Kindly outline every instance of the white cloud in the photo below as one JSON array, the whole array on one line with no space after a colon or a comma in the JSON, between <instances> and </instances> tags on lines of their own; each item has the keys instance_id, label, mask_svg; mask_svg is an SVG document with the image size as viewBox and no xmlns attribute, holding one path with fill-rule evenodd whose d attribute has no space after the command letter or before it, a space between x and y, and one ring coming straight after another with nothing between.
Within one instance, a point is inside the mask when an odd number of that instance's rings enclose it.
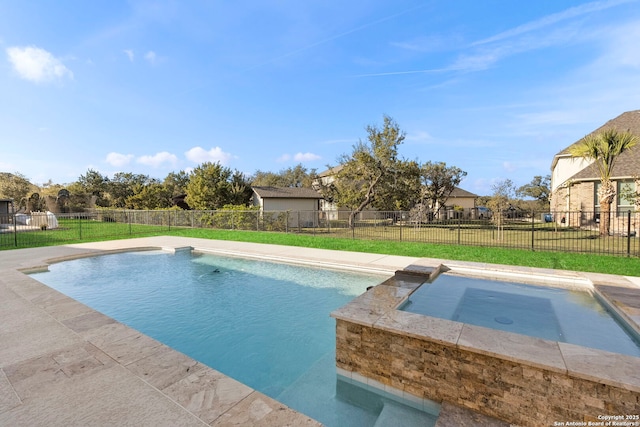
<instances>
[{"instance_id":1,"label":"white cloud","mask_svg":"<svg viewBox=\"0 0 640 427\"><path fill-rule=\"evenodd\" d=\"M149 155L145 155L138 158L136 162L146 165L154 167L158 167L164 163L168 163L172 165L176 164L178 159L175 155L165 151L154 154L153 156Z\"/></svg>"},{"instance_id":2,"label":"white cloud","mask_svg":"<svg viewBox=\"0 0 640 427\"><path fill-rule=\"evenodd\" d=\"M424 36L401 42L391 42L390 45L401 49L423 53L427 53L450 49L460 43L460 37L457 36L446 38L437 34L437 36Z\"/></svg>"},{"instance_id":3,"label":"white cloud","mask_svg":"<svg viewBox=\"0 0 640 427\"><path fill-rule=\"evenodd\" d=\"M294 155L294 160L299 162L306 161L311 161L320 160L321 158L322 157L316 154L307 152L308 153L303 153L299 152Z\"/></svg>"},{"instance_id":4,"label":"white cloud","mask_svg":"<svg viewBox=\"0 0 640 427\"><path fill-rule=\"evenodd\" d=\"M514 163L509 161L505 161L504 163L503 161L503 169L507 172L511 173L515 172L518 168Z\"/></svg>"},{"instance_id":5,"label":"white cloud","mask_svg":"<svg viewBox=\"0 0 640 427\"><path fill-rule=\"evenodd\" d=\"M368 77L453 72L471 72L482 71L490 68L503 59L518 54L554 46L564 46L584 41L585 37L593 37L594 30L590 27L587 32L583 27L583 16L596 14L601 11L627 3L635 2L638 0L603 0L583 4L557 13L546 16L481 40L471 43L466 51L458 55L457 59L449 65L441 68L414 70L403 70L371 74L363 74L356 77ZM638 65L638 56L634 55L637 44L634 37L625 32L624 43L616 52L618 58L616 62L624 61L632 66ZM397 43L393 46L416 51L432 49L437 39L424 38L404 43ZM629 50L624 44L631 45Z\"/></svg>"},{"instance_id":6,"label":"white cloud","mask_svg":"<svg viewBox=\"0 0 640 427\"><path fill-rule=\"evenodd\" d=\"M476 42L471 45L477 45L490 43L507 39L524 34L542 29L551 25L587 14L596 13L609 8L622 4L631 2L635 0L610 0L606 1L595 1L567 9L561 12L549 15L537 20L526 23L498 34Z\"/></svg>"},{"instance_id":7,"label":"white cloud","mask_svg":"<svg viewBox=\"0 0 640 427\"><path fill-rule=\"evenodd\" d=\"M600 72L605 72L613 67L618 68L627 68L631 71L640 68L640 45L638 42L640 35L640 23L637 19L624 25L619 25L599 33L597 36L602 39L606 40L606 43L603 56L596 63Z\"/></svg>"},{"instance_id":8,"label":"white cloud","mask_svg":"<svg viewBox=\"0 0 640 427\"><path fill-rule=\"evenodd\" d=\"M185 153L186 158L191 161L198 164L205 162L219 162L224 165L233 157L230 153L225 152L219 147L215 147L207 151L201 147L197 146L192 148Z\"/></svg>"},{"instance_id":9,"label":"white cloud","mask_svg":"<svg viewBox=\"0 0 640 427\"><path fill-rule=\"evenodd\" d=\"M280 162L286 162L293 159L294 161L299 162L313 161L321 159L322 157L316 154L307 152L308 153L304 153L300 152L293 155L287 154L283 154L275 161Z\"/></svg>"},{"instance_id":10,"label":"white cloud","mask_svg":"<svg viewBox=\"0 0 640 427\"><path fill-rule=\"evenodd\" d=\"M153 65L156 63L157 59L157 54L153 51L148 51L144 56L144 57L149 63Z\"/></svg>"},{"instance_id":11,"label":"white cloud","mask_svg":"<svg viewBox=\"0 0 640 427\"><path fill-rule=\"evenodd\" d=\"M130 61L133 62L135 56L133 50L127 49L125 49L124 52L127 56Z\"/></svg>"},{"instance_id":12,"label":"white cloud","mask_svg":"<svg viewBox=\"0 0 640 427\"><path fill-rule=\"evenodd\" d=\"M110 152L106 157L106 162L111 165L115 167L120 167L126 165L130 163L134 156L131 154L122 154L114 152Z\"/></svg>"},{"instance_id":13,"label":"white cloud","mask_svg":"<svg viewBox=\"0 0 640 427\"><path fill-rule=\"evenodd\" d=\"M26 47L11 47L6 49L9 60L12 64L14 69L21 78L38 83L57 80L65 78L73 79L73 74L60 60L44 49L32 46Z\"/></svg>"},{"instance_id":14,"label":"white cloud","mask_svg":"<svg viewBox=\"0 0 640 427\"><path fill-rule=\"evenodd\" d=\"M426 142L430 140L433 140L433 138L428 132L424 131L419 131L414 133L407 135L405 139L408 141L422 142Z\"/></svg>"},{"instance_id":15,"label":"white cloud","mask_svg":"<svg viewBox=\"0 0 640 427\"><path fill-rule=\"evenodd\" d=\"M580 123L584 119L580 112L572 110L557 110L536 111L516 115L514 118L518 120L513 124L520 129L528 127L533 127L538 133L540 128L552 126L572 124Z\"/></svg>"}]
</instances>

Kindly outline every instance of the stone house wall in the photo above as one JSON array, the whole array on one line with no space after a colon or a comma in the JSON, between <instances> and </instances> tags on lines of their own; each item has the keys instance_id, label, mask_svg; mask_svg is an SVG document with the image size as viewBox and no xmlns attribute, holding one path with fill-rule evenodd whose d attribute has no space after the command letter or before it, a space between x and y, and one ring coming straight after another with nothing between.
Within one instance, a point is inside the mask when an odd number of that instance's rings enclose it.
<instances>
[{"instance_id":1,"label":"stone house wall","mask_svg":"<svg viewBox=\"0 0 640 427\"><path fill-rule=\"evenodd\" d=\"M555 212L564 211L595 211L594 188L594 182L580 182L572 185L570 188L566 187L560 187L553 192L551 199L551 210ZM569 204L567 206L567 199L569 200Z\"/></svg>"},{"instance_id":2,"label":"stone house wall","mask_svg":"<svg viewBox=\"0 0 640 427\"><path fill-rule=\"evenodd\" d=\"M556 222L568 227L598 228L595 203L595 182L591 181L574 183L570 188L564 187L560 187L553 192L551 199L551 211ZM628 221L627 212L615 212L615 206L612 205L612 209L610 227L610 231L615 234L625 234L628 229ZM640 231L640 219L638 212L631 214L631 231Z\"/></svg>"}]
</instances>

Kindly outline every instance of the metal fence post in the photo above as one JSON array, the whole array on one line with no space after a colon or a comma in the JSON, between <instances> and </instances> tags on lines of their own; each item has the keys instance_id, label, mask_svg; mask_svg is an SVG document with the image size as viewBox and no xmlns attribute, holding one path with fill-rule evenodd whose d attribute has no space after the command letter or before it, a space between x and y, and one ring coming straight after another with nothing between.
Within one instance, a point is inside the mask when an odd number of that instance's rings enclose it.
<instances>
[{"instance_id":1,"label":"metal fence post","mask_svg":"<svg viewBox=\"0 0 640 427\"><path fill-rule=\"evenodd\" d=\"M18 244L18 240L17 235L18 237L17 228L17 221L15 212L13 217L14 231L14 244L17 248Z\"/></svg>"},{"instance_id":2,"label":"metal fence post","mask_svg":"<svg viewBox=\"0 0 640 427\"><path fill-rule=\"evenodd\" d=\"M352 234L352 240L355 240L355 233L356 221L356 217L354 214L353 220L353 224L351 224Z\"/></svg>"},{"instance_id":3,"label":"metal fence post","mask_svg":"<svg viewBox=\"0 0 640 427\"><path fill-rule=\"evenodd\" d=\"M535 213L536 212L532 211L531 216L531 222L532 226L531 231L532 231L531 236L531 250L534 251L535 249L534 241L535 229Z\"/></svg>"},{"instance_id":4,"label":"metal fence post","mask_svg":"<svg viewBox=\"0 0 640 427\"><path fill-rule=\"evenodd\" d=\"M631 211L630 209L627 213L627 257L630 257L631 251Z\"/></svg>"}]
</instances>

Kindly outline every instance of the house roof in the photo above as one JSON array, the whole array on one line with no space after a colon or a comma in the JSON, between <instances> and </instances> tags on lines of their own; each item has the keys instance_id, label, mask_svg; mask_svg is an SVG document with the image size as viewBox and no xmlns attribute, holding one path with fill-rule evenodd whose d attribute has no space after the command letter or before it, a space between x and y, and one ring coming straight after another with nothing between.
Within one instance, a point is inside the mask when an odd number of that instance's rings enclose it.
<instances>
[{"instance_id":1,"label":"house roof","mask_svg":"<svg viewBox=\"0 0 640 427\"><path fill-rule=\"evenodd\" d=\"M612 178L631 178L640 175L640 148L638 145L622 153L617 159L611 174ZM596 164L594 162L571 177L572 180L580 180L599 179L599 173Z\"/></svg>"},{"instance_id":2,"label":"house roof","mask_svg":"<svg viewBox=\"0 0 640 427\"><path fill-rule=\"evenodd\" d=\"M334 175L341 171L344 167L344 165L339 165L334 167L333 167L322 172L317 175L321 178Z\"/></svg>"},{"instance_id":3,"label":"house roof","mask_svg":"<svg viewBox=\"0 0 640 427\"><path fill-rule=\"evenodd\" d=\"M253 186L252 189L261 198L278 198L301 199L322 199L322 196L315 190L311 188L289 187L258 186L257 186Z\"/></svg>"},{"instance_id":4,"label":"house roof","mask_svg":"<svg viewBox=\"0 0 640 427\"><path fill-rule=\"evenodd\" d=\"M458 187L455 187L454 189L449 196L449 198L476 198L479 196L475 194L465 190Z\"/></svg>"},{"instance_id":5,"label":"house roof","mask_svg":"<svg viewBox=\"0 0 640 427\"><path fill-rule=\"evenodd\" d=\"M593 135L608 129L614 129L620 132L629 132L640 137L640 109L626 112L607 122L586 136ZM580 139L569 146L556 155L570 155L569 152L570 148L580 143L582 139L581 137Z\"/></svg>"},{"instance_id":6,"label":"house roof","mask_svg":"<svg viewBox=\"0 0 640 427\"><path fill-rule=\"evenodd\" d=\"M624 152L619 156L612 172L612 177L616 178L627 177L632 177L636 175L640 175L640 144L639 144ZM640 137L640 110L632 110L624 113L614 119L610 120L600 127L586 136L593 135L608 129L614 129L620 132L629 132ZM581 180L598 179L599 173L594 162L570 178L573 180ZM552 168L554 168L559 157L570 157L569 149L581 142L582 138L555 155Z\"/></svg>"}]
</instances>

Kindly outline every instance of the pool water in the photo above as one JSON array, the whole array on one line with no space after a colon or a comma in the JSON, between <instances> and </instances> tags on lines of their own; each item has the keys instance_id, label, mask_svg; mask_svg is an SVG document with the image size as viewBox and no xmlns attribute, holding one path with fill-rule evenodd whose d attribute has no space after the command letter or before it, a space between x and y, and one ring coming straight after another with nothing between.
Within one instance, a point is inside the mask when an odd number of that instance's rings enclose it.
<instances>
[{"instance_id":1,"label":"pool water","mask_svg":"<svg viewBox=\"0 0 640 427\"><path fill-rule=\"evenodd\" d=\"M381 283L387 277L378 275L321 269L238 258L181 252L145 251L86 258L51 265L48 272L31 274L35 279L185 354L329 426L373 426L383 405L364 407L353 405L336 390L335 345L335 323L329 314L365 291L367 287ZM372 395L368 400L380 402L379 398Z\"/></svg>"},{"instance_id":2,"label":"pool water","mask_svg":"<svg viewBox=\"0 0 640 427\"><path fill-rule=\"evenodd\" d=\"M640 345L632 332L619 323L589 292L583 291L489 280L461 276L447 273L437 277L434 282L421 285L401 308L405 311L552 340L571 343L587 347L596 348L617 353L640 357Z\"/></svg>"}]
</instances>

